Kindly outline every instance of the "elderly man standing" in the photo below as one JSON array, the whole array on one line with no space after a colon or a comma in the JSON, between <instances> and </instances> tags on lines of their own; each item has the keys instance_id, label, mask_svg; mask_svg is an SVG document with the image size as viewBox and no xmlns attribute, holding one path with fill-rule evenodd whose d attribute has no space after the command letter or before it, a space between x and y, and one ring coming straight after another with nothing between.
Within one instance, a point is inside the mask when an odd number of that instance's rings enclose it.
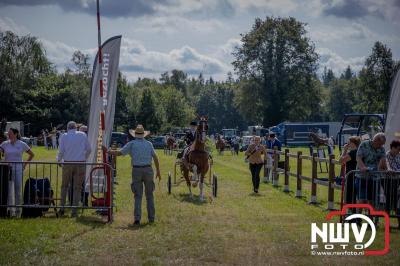
<instances>
[{"instance_id":1,"label":"elderly man standing","mask_svg":"<svg viewBox=\"0 0 400 266\"><path fill-rule=\"evenodd\" d=\"M156 171L156 177L161 178L158 158L154 150L152 143L143 138L149 133L145 131L142 125L138 125L135 130L129 130L129 132L135 139L129 142L120 150L110 150L109 153L116 156L129 154L131 156L132 174L132 178L131 189L134 194L134 225L140 225L141 215L141 207L143 191L143 185L144 185L149 223L153 223L155 218L155 209L153 192L155 188L154 177L154 173L152 167L152 159L154 160Z\"/></svg>"},{"instance_id":2,"label":"elderly man standing","mask_svg":"<svg viewBox=\"0 0 400 266\"><path fill-rule=\"evenodd\" d=\"M91 151L90 144L85 133L77 131L77 125L73 120L67 123L67 132L60 139L59 150L57 156L57 162L70 162L76 164L65 164L63 167L61 194L61 206L60 215L64 215L64 208L68 189L71 185L73 192L72 206L78 206L81 198L82 186L85 176L85 163ZM72 217L76 217L77 213L76 208L72 208Z\"/></svg>"},{"instance_id":3,"label":"elderly man standing","mask_svg":"<svg viewBox=\"0 0 400 266\"><path fill-rule=\"evenodd\" d=\"M386 162L386 158L385 151L384 147L386 140L384 133L377 133L372 140L367 140L362 142L358 149L356 157L357 163L357 170L360 170L362 172L356 174L358 185L357 184L358 198L358 203L367 203L374 199L373 184L372 179L368 179L362 178L363 173L367 172L368 170L372 171L383 170L387 170Z\"/></svg>"}]
</instances>

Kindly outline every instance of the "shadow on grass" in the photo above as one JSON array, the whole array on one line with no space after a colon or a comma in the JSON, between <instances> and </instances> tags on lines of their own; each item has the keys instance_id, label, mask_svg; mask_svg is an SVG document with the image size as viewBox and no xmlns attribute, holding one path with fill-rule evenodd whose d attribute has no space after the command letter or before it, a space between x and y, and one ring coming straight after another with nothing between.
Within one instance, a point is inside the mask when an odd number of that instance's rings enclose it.
<instances>
[{"instance_id":1,"label":"shadow on grass","mask_svg":"<svg viewBox=\"0 0 400 266\"><path fill-rule=\"evenodd\" d=\"M147 222L148 223L141 223L140 225L136 225L133 223L131 223L126 226L116 227L116 229L121 230L127 230L134 231L146 228L146 227L150 227L155 225L155 223L151 223Z\"/></svg>"},{"instance_id":2,"label":"shadow on grass","mask_svg":"<svg viewBox=\"0 0 400 266\"><path fill-rule=\"evenodd\" d=\"M96 228L101 227L107 224L108 224L106 219L99 215L95 216L78 216L76 219L77 222L84 225L91 226L92 228Z\"/></svg>"},{"instance_id":3,"label":"shadow on grass","mask_svg":"<svg viewBox=\"0 0 400 266\"><path fill-rule=\"evenodd\" d=\"M191 203L195 205L199 205L199 206L207 204L208 202L207 200L201 201L198 195L194 195L190 196L190 194L182 193L178 194L180 195L175 195L174 193L174 198L182 202L186 202ZM205 198L207 198L206 195Z\"/></svg>"},{"instance_id":4,"label":"shadow on grass","mask_svg":"<svg viewBox=\"0 0 400 266\"><path fill-rule=\"evenodd\" d=\"M248 196L255 197L265 197L264 193L260 192L258 193L253 192L248 194L250 195Z\"/></svg>"},{"instance_id":5,"label":"shadow on grass","mask_svg":"<svg viewBox=\"0 0 400 266\"><path fill-rule=\"evenodd\" d=\"M270 186L273 188L277 190L283 194L285 194L290 197L293 198L303 201L306 205L315 207L316 208L323 210L321 211L327 211L327 212L331 211L326 208L327 202L327 200L323 199L320 200L315 203L311 203L309 200L309 196L311 195L304 195L304 194L300 197L298 197L296 196L294 191L290 190L287 192L283 191L282 186ZM335 204L340 204L340 202L335 201Z\"/></svg>"}]
</instances>

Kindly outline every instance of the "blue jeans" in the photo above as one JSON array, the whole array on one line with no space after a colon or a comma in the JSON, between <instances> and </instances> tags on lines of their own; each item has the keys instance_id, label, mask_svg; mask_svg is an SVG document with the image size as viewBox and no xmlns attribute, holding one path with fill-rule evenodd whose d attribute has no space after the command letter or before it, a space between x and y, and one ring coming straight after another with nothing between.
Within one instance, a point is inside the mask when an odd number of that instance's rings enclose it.
<instances>
[{"instance_id":1,"label":"blue jeans","mask_svg":"<svg viewBox=\"0 0 400 266\"><path fill-rule=\"evenodd\" d=\"M154 177L154 173L152 167L148 167L144 168L132 168L132 181L131 188L134 195L134 221L141 221L141 210L143 191L143 185L146 197L148 217L149 221L154 221L155 217L155 212L154 199L153 192L155 188Z\"/></svg>"},{"instance_id":2,"label":"blue jeans","mask_svg":"<svg viewBox=\"0 0 400 266\"><path fill-rule=\"evenodd\" d=\"M9 188L8 203L11 205L21 205L22 203L22 193L23 171L23 164L21 163L15 163L11 165L12 169L12 172L11 179L14 183L9 182ZM18 217L20 214L21 210L20 206L15 208L11 208L11 212Z\"/></svg>"}]
</instances>

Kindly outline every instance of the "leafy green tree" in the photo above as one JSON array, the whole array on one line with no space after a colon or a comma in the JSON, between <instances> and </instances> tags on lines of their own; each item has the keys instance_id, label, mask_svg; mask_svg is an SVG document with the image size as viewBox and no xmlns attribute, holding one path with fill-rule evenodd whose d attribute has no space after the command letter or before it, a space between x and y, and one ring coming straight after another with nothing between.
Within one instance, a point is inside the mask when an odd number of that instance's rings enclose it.
<instances>
[{"instance_id":1,"label":"leafy green tree","mask_svg":"<svg viewBox=\"0 0 400 266\"><path fill-rule=\"evenodd\" d=\"M153 94L150 88L145 88L143 91L142 99L141 100L140 109L137 116L137 122L141 124L143 124L144 127L152 132L158 132L161 128L162 120L159 113L157 112L157 108Z\"/></svg>"},{"instance_id":2,"label":"leafy green tree","mask_svg":"<svg viewBox=\"0 0 400 266\"><path fill-rule=\"evenodd\" d=\"M118 73L117 87L115 107L114 129L119 130L126 132L127 132L129 128L129 124L128 115L129 115L128 110L126 98L128 97L129 91L131 89L126 78L123 76L121 72Z\"/></svg>"},{"instance_id":3,"label":"leafy green tree","mask_svg":"<svg viewBox=\"0 0 400 266\"><path fill-rule=\"evenodd\" d=\"M8 30L7 32L0 32L0 117L5 117L14 120L27 120L32 118L30 112L35 108L31 106L32 102L26 103L31 100L31 96L37 84L38 78L44 75L53 73L54 71L46 57L44 50L40 42L35 37L29 36L18 36Z\"/></svg>"},{"instance_id":4,"label":"leafy green tree","mask_svg":"<svg viewBox=\"0 0 400 266\"><path fill-rule=\"evenodd\" d=\"M382 113L386 112L389 100L391 85L391 81L395 73L395 63L392 58L392 52L387 46L377 41L372 48L372 53L366 60L364 68L359 72L360 85L357 91L360 103L356 106L358 111L369 113Z\"/></svg>"},{"instance_id":5,"label":"leafy green tree","mask_svg":"<svg viewBox=\"0 0 400 266\"><path fill-rule=\"evenodd\" d=\"M341 79L350 80L354 77L353 71L352 71L350 66L348 66L345 71L346 72L342 73L340 77Z\"/></svg>"},{"instance_id":6,"label":"leafy green tree","mask_svg":"<svg viewBox=\"0 0 400 266\"><path fill-rule=\"evenodd\" d=\"M175 87L170 86L160 92L160 96L162 108L161 109L165 112L164 116L165 118L165 122L163 126L163 131L168 131L174 127L186 127L195 116L195 111L192 106L190 106L188 102L185 98L182 92L178 91Z\"/></svg>"},{"instance_id":7,"label":"leafy green tree","mask_svg":"<svg viewBox=\"0 0 400 266\"><path fill-rule=\"evenodd\" d=\"M331 121L341 121L344 114L354 112L354 107L356 99L355 98L354 88L356 87L356 79L347 80L345 79L339 79L332 82L330 86L329 95L328 108Z\"/></svg>"},{"instance_id":8,"label":"leafy green tree","mask_svg":"<svg viewBox=\"0 0 400 266\"><path fill-rule=\"evenodd\" d=\"M323 85L326 87L328 87L332 81L334 81L336 78L332 70L333 69L327 69L325 65L324 70L322 77Z\"/></svg>"},{"instance_id":9,"label":"leafy green tree","mask_svg":"<svg viewBox=\"0 0 400 266\"><path fill-rule=\"evenodd\" d=\"M236 72L241 80L256 82L258 85L240 92L242 96L247 93L251 95L243 98L251 101L238 106L243 106L253 102L261 102L262 125L271 126L289 119L294 121L308 119L311 114L310 98L316 102L320 102L319 94L315 94L317 88L313 87L318 58L314 46L306 35L305 24L293 18L278 18L268 17L263 21L257 17L251 31L241 36L242 46L236 48L234 53L235 59L233 63ZM295 107L296 112L287 112Z\"/></svg>"},{"instance_id":10,"label":"leafy green tree","mask_svg":"<svg viewBox=\"0 0 400 266\"><path fill-rule=\"evenodd\" d=\"M234 90L230 88L229 84L223 83L216 83L214 84L210 84L203 89L200 93L198 102L196 105L196 113L200 116L208 116L208 120L210 129L210 132L220 132L224 128L237 128L235 127L243 128L244 121L238 110L234 104L235 95Z\"/></svg>"}]
</instances>

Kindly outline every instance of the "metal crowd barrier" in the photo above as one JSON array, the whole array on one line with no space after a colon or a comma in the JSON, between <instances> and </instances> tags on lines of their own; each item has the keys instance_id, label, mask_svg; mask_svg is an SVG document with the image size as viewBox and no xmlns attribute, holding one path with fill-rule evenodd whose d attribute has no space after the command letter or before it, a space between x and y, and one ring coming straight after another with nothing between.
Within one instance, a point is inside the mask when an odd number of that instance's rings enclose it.
<instances>
[{"instance_id":1,"label":"metal crowd barrier","mask_svg":"<svg viewBox=\"0 0 400 266\"><path fill-rule=\"evenodd\" d=\"M0 162L0 217L14 216L31 217L36 217L41 216L50 211L54 211L57 217L61 210L73 209L80 210L90 209L94 210L101 215L107 217L108 222L111 222L113 218L114 196L114 187L115 169L110 164L98 163L64 162L63 163L51 162L30 161L32 162ZM70 175L72 180L69 186L65 186L64 191L66 195L65 204L61 206L61 195L63 178L68 178ZM73 206L74 188L78 186L78 193L81 189L79 204ZM73 182L83 182L80 186Z\"/></svg>"},{"instance_id":2,"label":"metal crowd barrier","mask_svg":"<svg viewBox=\"0 0 400 266\"><path fill-rule=\"evenodd\" d=\"M395 217L400 218L400 172L388 171L367 171L363 172L356 170L358 171L352 171L346 174L344 188L344 194L342 200L343 204L359 203L360 201L371 204L375 210L382 210L387 212L390 217Z\"/></svg>"}]
</instances>

